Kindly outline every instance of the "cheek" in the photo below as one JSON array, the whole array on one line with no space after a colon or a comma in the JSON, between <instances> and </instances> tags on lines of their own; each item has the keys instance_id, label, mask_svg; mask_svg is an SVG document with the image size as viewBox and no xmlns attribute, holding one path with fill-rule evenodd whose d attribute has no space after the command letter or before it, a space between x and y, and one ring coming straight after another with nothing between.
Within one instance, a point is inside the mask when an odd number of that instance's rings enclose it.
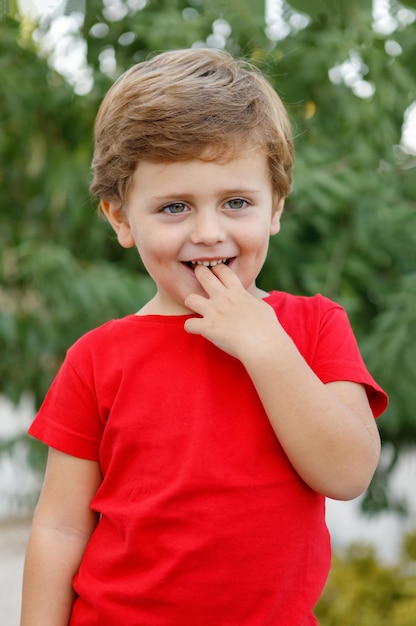
<instances>
[{"instance_id":1,"label":"cheek","mask_svg":"<svg viewBox=\"0 0 416 626\"><path fill-rule=\"evenodd\" d=\"M135 234L136 247L141 255L158 258L159 256L163 256L169 248L169 241L167 241L156 233L155 229L149 228L144 228L137 232Z\"/></svg>"},{"instance_id":2,"label":"cheek","mask_svg":"<svg viewBox=\"0 0 416 626\"><path fill-rule=\"evenodd\" d=\"M247 249L261 253L264 249L268 247L270 236L270 223L263 222L265 223L255 223L246 233L245 241Z\"/></svg>"}]
</instances>

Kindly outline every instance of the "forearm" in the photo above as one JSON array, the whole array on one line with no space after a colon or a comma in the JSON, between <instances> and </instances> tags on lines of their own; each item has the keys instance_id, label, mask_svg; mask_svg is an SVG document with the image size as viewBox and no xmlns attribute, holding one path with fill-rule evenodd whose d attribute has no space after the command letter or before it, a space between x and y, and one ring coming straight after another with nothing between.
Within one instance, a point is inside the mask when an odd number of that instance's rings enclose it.
<instances>
[{"instance_id":1,"label":"forearm","mask_svg":"<svg viewBox=\"0 0 416 626\"><path fill-rule=\"evenodd\" d=\"M21 626L68 626L74 598L74 594L72 586L72 578L78 569L88 538L72 530L55 527L41 523L35 520L29 541L24 568Z\"/></svg>"},{"instance_id":2,"label":"forearm","mask_svg":"<svg viewBox=\"0 0 416 626\"><path fill-rule=\"evenodd\" d=\"M275 331L276 337L269 337L267 341L247 351L242 360L257 390L275 433L294 467L305 482L315 490L335 499L352 499L365 490L376 468L379 456L380 444L376 429L334 394L329 386L323 384L306 363L289 337L279 326Z\"/></svg>"}]
</instances>

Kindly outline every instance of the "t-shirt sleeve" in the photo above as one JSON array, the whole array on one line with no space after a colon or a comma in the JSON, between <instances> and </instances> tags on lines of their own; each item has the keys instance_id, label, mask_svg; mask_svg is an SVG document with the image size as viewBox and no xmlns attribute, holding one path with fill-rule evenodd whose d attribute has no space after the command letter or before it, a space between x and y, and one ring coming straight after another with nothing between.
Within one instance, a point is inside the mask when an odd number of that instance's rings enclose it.
<instances>
[{"instance_id":1,"label":"t-shirt sleeve","mask_svg":"<svg viewBox=\"0 0 416 626\"><path fill-rule=\"evenodd\" d=\"M320 321L319 336L313 361L312 367L321 380L325 383L341 380L359 383L365 386L370 405L374 416L377 417L386 410L388 402L388 396L372 377L367 368L360 353L356 339L345 311L341 306L333 303L324 311Z\"/></svg>"},{"instance_id":2,"label":"t-shirt sleeve","mask_svg":"<svg viewBox=\"0 0 416 626\"><path fill-rule=\"evenodd\" d=\"M85 345L81 341L79 345L75 344L69 351L42 404L38 413L28 431L30 435L40 440L47 445L73 456L90 460L97 461L99 457L99 449L105 418L103 410L99 407L97 402L94 381L94 365Z\"/></svg>"}]
</instances>

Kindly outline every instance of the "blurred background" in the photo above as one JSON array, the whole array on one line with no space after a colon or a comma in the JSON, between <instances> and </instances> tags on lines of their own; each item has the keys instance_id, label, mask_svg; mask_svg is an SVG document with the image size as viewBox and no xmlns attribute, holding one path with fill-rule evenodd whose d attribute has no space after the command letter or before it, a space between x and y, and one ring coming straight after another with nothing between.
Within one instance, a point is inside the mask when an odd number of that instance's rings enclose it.
<instances>
[{"instance_id":1,"label":"blurred background","mask_svg":"<svg viewBox=\"0 0 416 626\"><path fill-rule=\"evenodd\" d=\"M191 46L225 48L234 55L243 56L265 71L287 107L293 126L297 156L293 191L287 201L281 234L272 239L268 260L260 278L260 287L307 295L319 292L340 302L347 310L369 370L390 395L390 406L378 422L383 442L381 465L366 495L351 503L328 502L328 520L334 544L334 567L317 611L321 626L415 626L416 617L416 0L210 0L1 0L0 5L0 491L1 608L17 615L22 556L30 517L42 477L46 450L24 434L69 347L81 334L107 320L136 310L153 294L153 287L134 251L121 250L105 222L97 217L96 202L88 195L94 117L104 93L121 72L155 52Z\"/></svg>"}]
</instances>

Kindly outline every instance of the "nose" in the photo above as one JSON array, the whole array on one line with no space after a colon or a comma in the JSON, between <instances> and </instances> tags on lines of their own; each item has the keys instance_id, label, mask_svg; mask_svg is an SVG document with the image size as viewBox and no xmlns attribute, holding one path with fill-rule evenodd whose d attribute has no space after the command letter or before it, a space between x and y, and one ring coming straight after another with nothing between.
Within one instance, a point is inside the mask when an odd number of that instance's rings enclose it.
<instances>
[{"instance_id":1,"label":"nose","mask_svg":"<svg viewBox=\"0 0 416 626\"><path fill-rule=\"evenodd\" d=\"M224 218L220 213L214 210L206 209L208 210L201 210L194 215L192 226L191 234L190 238L193 244L203 244L208 246L212 246L225 240L226 236Z\"/></svg>"}]
</instances>

